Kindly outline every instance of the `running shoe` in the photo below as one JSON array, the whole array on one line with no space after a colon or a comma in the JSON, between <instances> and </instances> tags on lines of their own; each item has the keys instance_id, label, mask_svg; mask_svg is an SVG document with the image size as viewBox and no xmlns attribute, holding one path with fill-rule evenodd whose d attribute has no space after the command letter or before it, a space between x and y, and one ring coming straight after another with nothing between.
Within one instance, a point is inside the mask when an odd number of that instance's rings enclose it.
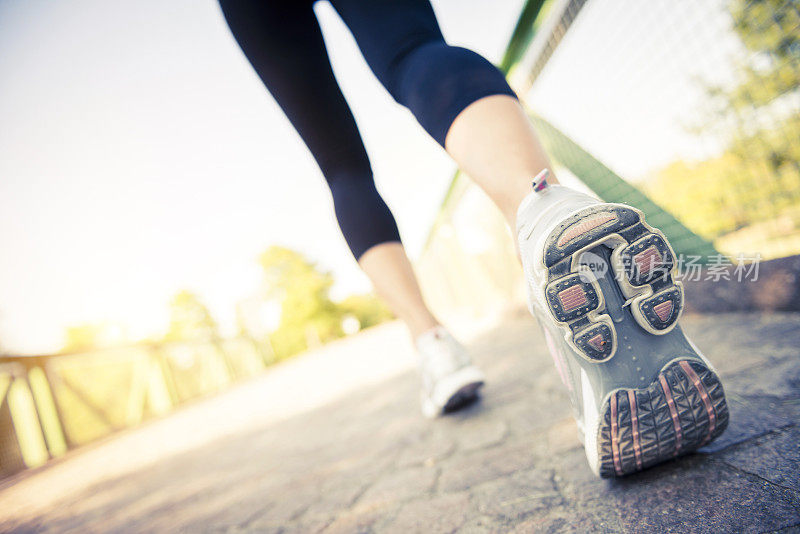
<instances>
[{"instance_id":1,"label":"running shoe","mask_svg":"<svg viewBox=\"0 0 800 534\"><path fill-rule=\"evenodd\" d=\"M466 349L443 327L437 326L418 337L416 342L419 358L419 365L422 381L422 411L425 416L431 418L454 411L476 400L480 388L484 383L484 376L480 370L473 365Z\"/></svg>"},{"instance_id":2,"label":"running shoe","mask_svg":"<svg viewBox=\"0 0 800 534\"><path fill-rule=\"evenodd\" d=\"M675 254L663 233L647 224L641 211L623 204L605 203L564 186L548 184L546 170L533 181L533 190L520 206L517 218L518 243L527 282L529 307L543 328L545 337L561 379L567 387L591 470L603 477L626 475L700 448L720 435L728 425L729 414L722 385L712 365L684 334L677 322L684 306L683 285L675 279Z\"/></svg>"}]
</instances>

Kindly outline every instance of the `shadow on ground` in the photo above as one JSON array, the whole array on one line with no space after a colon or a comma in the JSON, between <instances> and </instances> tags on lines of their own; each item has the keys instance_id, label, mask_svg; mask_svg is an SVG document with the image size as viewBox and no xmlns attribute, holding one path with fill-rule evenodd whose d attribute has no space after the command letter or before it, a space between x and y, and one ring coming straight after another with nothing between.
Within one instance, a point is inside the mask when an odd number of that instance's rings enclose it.
<instances>
[{"instance_id":1,"label":"shadow on ground","mask_svg":"<svg viewBox=\"0 0 800 534\"><path fill-rule=\"evenodd\" d=\"M474 343L471 350L489 378L483 400L456 414L430 422L418 415L417 378L410 372L352 394L339 401L288 420L238 433L182 454L164 458L150 466L55 499L43 512L2 511L0 530L39 531L369 532L646 531L773 531L800 524L800 358L800 315L741 315L689 316L684 326L721 372L731 407L731 424L725 435L706 450L617 481L598 480L589 472L570 414L567 397L543 345L537 326L527 316L516 316Z\"/></svg>"}]
</instances>

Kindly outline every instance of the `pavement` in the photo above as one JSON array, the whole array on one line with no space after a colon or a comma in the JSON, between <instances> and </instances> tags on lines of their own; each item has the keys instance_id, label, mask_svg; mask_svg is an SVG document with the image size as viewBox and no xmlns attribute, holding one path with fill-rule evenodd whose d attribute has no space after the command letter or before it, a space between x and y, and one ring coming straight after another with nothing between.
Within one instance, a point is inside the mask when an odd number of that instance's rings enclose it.
<instances>
[{"instance_id":1,"label":"pavement","mask_svg":"<svg viewBox=\"0 0 800 534\"><path fill-rule=\"evenodd\" d=\"M730 427L720 439L701 451L619 480L600 480L589 472L564 391L534 320L519 311L469 341L469 348L488 376L483 399L462 412L430 422L419 415L417 382L410 347L401 326L393 322L273 367L259 377L219 395L184 406L172 414L71 453L64 458L5 481L0 486L0 532L266 532L270 533L437 532L800 532L800 314L732 314L687 316L681 324L716 366L723 380L731 412Z\"/></svg>"}]
</instances>

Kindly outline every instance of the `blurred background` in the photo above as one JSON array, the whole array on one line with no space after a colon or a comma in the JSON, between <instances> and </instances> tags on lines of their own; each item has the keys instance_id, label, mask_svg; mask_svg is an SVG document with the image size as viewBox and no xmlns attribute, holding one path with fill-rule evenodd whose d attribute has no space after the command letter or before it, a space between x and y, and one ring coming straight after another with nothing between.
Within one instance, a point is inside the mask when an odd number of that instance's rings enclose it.
<instances>
[{"instance_id":1,"label":"blurred background","mask_svg":"<svg viewBox=\"0 0 800 534\"><path fill-rule=\"evenodd\" d=\"M0 0L0 333L0 478L30 467L260 373L277 362L391 319L388 309L375 298L338 232L328 191L311 156L244 59L213 1L133 2ZM699 258L699 263L755 261L784 265L800 252L800 6L796 1L761 0L495 0L433 0L447 41L474 49L502 67L525 103L563 182L592 191L605 200L636 205L669 236L678 253ZM450 323L489 324L523 303L521 275L503 219L486 198L373 78L345 27L327 2L316 6L334 68L362 131L380 190L395 215L431 306ZM759 303L781 310L796 301L791 294Z\"/></svg>"}]
</instances>

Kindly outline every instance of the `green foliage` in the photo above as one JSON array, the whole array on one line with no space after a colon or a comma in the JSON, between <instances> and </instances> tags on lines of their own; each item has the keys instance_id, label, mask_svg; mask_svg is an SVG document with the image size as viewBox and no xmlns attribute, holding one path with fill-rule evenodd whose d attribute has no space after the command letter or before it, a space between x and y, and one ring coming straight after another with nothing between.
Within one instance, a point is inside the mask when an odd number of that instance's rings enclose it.
<instances>
[{"instance_id":1,"label":"green foliage","mask_svg":"<svg viewBox=\"0 0 800 534\"><path fill-rule=\"evenodd\" d=\"M647 185L647 192L694 231L707 238L712 238L737 228L748 220L741 197L746 196L747 192L740 192L737 188L731 187L732 177L741 173L742 165L741 159L730 152L718 158L698 163L676 162L661 170L655 180Z\"/></svg>"},{"instance_id":2,"label":"green foliage","mask_svg":"<svg viewBox=\"0 0 800 534\"><path fill-rule=\"evenodd\" d=\"M777 97L792 91L796 91L800 82L800 70L797 65L800 58L800 10L795 2L782 0L734 0L729 7L734 21L734 29L747 49L757 54L754 60L741 66L746 80L732 91L725 93L732 109L740 109L752 106L762 106L770 103Z\"/></svg>"},{"instance_id":3,"label":"green foliage","mask_svg":"<svg viewBox=\"0 0 800 534\"><path fill-rule=\"evenodd\" d=\"M212 340L218 338L218 327L208 309L198 296L190 291L184 290L177 293L170 302L170 323L168 331L165 337L165 341L183 341Z\"/></svg>"},{"instance_id":4,"label":"green foliage","mask_svg":"<svg viewBox=\"0 0 800 534\"><path fill-rule=\"evenodd\" d=\"M707 238L714 238L761 221L769 220L800 203L800 140L800 119L794 117L785 121L777 129L760 131L757 135L734 141L728 150L718 157L700 162L676 162L661 170L653 181L647 185L648 193L695 231Z\"/></svg>"},{"instance_id":5,"label":"green foliage","mask_svg":"<svg viewBox=\"0 0 800 534\"><path fill-rule=\"evenodd\" d=\"M324 327L318 332L321 340L339 332L336 328L329 325L336 315L336 307L328 295L333 282L332 274L319 271L316 266L299 253L284 247L273 246L260 256L260 262L265 274L268 290L271 297L281 300L281 316L279 328L283 327L310 324Z\"/></svg>"},{"instance_id":6,"label":"green foliage","mask_svg":"<svg viewBox=\"0 0 800 534\"><path fill-rule=\"evenodd\" d=\"M333 279L330 273L322 271L300 253L284 247L273 246L260 256L260 262L265 274L268 296L281 302L281 315L277 329L270 335L269 340L276 358L280 359L343 336L342 321L349 315L356 316L362 328L376 324L392 316L374 297L364 296L351 297L342 303L332 301L329 294Z\"/></svg>"},{"instance_id":7,"label":"green foliage","mask_svg":"<svg viewBox=\"0 0 800 534\"><path fill-rule=\"evenodd\" d=\"M727 150L717 157L701 162L676 162L661 171L649 186L652 196L703 236L713 238L759 222L772 219L800 204L800 118L787 99L797 98L800 84L800 13L791 3L779 0L735 0L729 5L734 29L750 54L736 65L740 80L734 88L708 87L710 114L704 117L700 131L723 131L726 137Z\"/></svg>"}]
</instances>

